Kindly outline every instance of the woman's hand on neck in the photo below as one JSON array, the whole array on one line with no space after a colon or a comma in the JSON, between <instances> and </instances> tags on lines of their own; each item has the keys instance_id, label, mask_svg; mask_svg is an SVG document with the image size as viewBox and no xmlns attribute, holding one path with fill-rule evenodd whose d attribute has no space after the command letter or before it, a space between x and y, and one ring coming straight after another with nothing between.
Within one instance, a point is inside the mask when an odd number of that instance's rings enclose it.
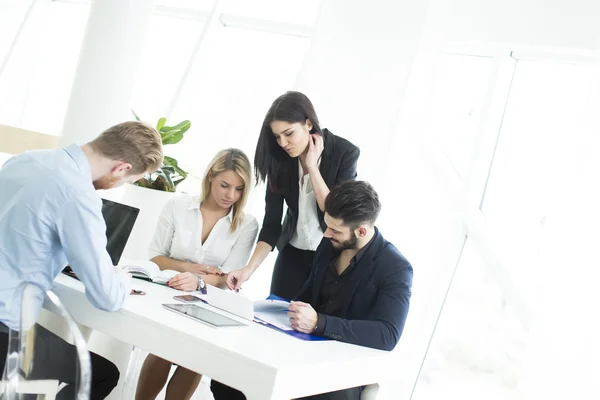
<instances>
[{"instance_id":1,"label":"woman's hand on neck","mask_svg":"<svg viewBox=\"0 0 600 400\"><path fill-rule=\"evenodd\" d=\"M308 172L308 168L305 161L306 161L306 156L308 152L308 146L304 151L304 152L299 155L298 158L299 160L304 174L307 174Z\"/></svg>"}]
</instances>

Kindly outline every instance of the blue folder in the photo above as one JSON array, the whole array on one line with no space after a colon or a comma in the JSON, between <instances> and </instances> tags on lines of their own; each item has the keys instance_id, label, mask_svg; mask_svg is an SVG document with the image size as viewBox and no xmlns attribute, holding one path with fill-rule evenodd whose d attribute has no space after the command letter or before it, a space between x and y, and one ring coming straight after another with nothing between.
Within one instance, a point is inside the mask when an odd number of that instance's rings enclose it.
<instances>
[{"instance_id":1,"label":"blue folder","mask_svg":"<svg viewBox=\"0 0 600 400\"><path fill-rule=\"evenodd\" d=\"M260 320L255 319L254 321L263 325L279 331L302 340L309 341L323 341L330 340L332 339L312 335L304 333L299 332L294 330L285 330ZM267 300L279 300L284 301L289 303L289 300L280 297L275 295L271 295L267 297Z\"/></svg>"}]
</instances>

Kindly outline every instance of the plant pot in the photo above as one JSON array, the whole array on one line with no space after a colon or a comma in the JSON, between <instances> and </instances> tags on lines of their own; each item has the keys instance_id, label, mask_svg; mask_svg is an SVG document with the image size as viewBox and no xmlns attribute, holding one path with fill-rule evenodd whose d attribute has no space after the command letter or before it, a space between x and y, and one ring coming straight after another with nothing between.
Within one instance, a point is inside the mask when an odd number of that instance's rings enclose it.
<instances>
[{"instance_id":1,"label":"plant pot","mask_svg":"<svg viewBox=\"0 0 600 400\"><path fill-rule=\"evenodd\" d=\"M140 209L139 214L124 250L122 258L138 260L144 260L148 259L148 249L155 232L158 220L166 203L176 194L152 189L144 188L131 184L125 184L121 199L115 201Z\"/></svg>"}]
</instances>

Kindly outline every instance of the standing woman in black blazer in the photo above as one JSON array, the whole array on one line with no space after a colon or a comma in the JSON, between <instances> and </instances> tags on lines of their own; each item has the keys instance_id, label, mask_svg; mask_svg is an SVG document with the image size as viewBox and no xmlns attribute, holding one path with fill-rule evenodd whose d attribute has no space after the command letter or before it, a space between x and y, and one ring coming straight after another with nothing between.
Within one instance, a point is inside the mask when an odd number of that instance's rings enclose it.
<instances>
[{"instance_id":1,"label":"standing woman in black blazer","mask_svg":"<svg viewBox=\"0 0 600 400\"><path fill-rule=\"evenodd\" d=\"M261 264L270 252L277 246L279 253L275 263L271 285L271 293L286 299L292 299L299 293L310 273L315 251L321 241L323 233L327 228L323 218L324 203L330 188L345 180L354 180L360 151L354 144L321 128L315 111L308 97L301 93L290 91L276 99L265 116L255 153L254 166L257 182L267 182L265 215L256 248L246 268L229 273L227 282L230 289L237 290ZM287 204L287 213L282 226L283 202Z\"/></svg>"}]
</instances>

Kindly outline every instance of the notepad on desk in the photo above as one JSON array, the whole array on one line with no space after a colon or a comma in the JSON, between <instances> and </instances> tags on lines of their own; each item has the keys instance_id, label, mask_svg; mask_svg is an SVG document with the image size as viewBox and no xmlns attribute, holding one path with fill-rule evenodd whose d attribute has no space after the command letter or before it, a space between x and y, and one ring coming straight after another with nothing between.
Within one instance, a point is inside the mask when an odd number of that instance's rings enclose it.
<instances>
[{"instance_id":1,"label":"notepad on desk","mask_svg":"<svg viewBox=\"0 0 600 400\"><path fill-rule=\"evenodd\" d=\"M277 328L284 330L291 330L293 329L289 320L288 314L289 302L282 300L268 299L254 302L254 319L266 324L270 324Z\"/></svg>"},{"instance_id":2,"label":"notepad on desk","mask_svg":"<svg viewBox=\"0 0 600 400\"><path fill-rule=\"evenodd\" d=\"M122 259L118 265L124 268L127 268L134 278L143 279L158 284L165 285L173 277L179 273L178 271L170 270L161 270L156 263L148 260L132 260Z\"/></svg>"},{"instance_id":3,"label":"notepad on desk","mask_svg":"<svg viewBox=\"0 0 600 400\"><path fill-rule=\"evenodd\" d=\"M290 302L285 299L272 295L266 299L254 302L241 293L220 289L207 284L208 293L206 299L209 305L216 307L243 318L277 330L291 336L308 341L314 341L329 340L329 339L298 332L293 329L289 320L288 311Z\"/></svg>"},{"instance_id":4,"label":"notepad on desk","mask_svg":"<svg viewBox=\"0 0 600 400\"><path fill-rule=\"evenodd\" d=\"M254 313L254 321L261 324L302 340L309 341L326 341L331 339L299 332L293 329L289 320L288 311L290 301L274 295L270 295L267 299L255 302Z\"/></svg>"}]
</instances>

